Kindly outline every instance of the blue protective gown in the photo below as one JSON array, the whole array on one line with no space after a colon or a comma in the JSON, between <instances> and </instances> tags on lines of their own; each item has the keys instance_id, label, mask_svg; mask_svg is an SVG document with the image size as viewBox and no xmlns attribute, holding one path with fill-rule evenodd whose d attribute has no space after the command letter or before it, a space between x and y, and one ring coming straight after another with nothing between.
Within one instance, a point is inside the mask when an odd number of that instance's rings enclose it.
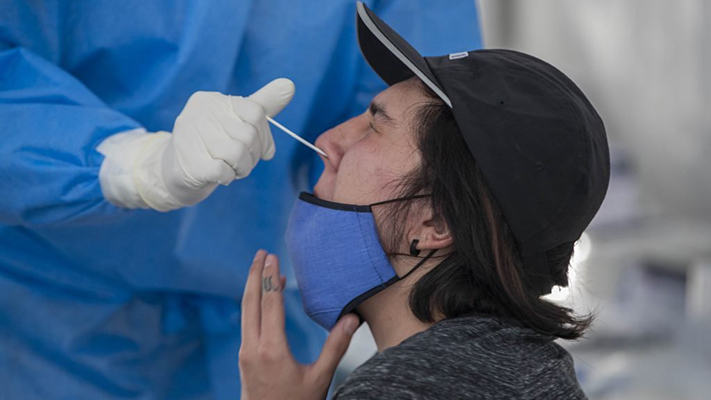
<instances>
[{"instance_id":1,"label":"blue protective gown","mask_svg":"<svg viewBox=\"0 0 711 400\"><path fill-rule=\"evenodd\" d=\"M45 1L7 0L0 2L0 399L233 399L238 396L239 301L253 253L261 247L281 255L289 277L282 236L295 195L319 170L310 151L274 129L277 152L273 161L260 163L248 178L220 188L198 206L167 213L116 208L103 199L98 177L102 156L94 149L108 136L135 128L169 131L191 93L201 90L247 95L276 77L289 77L297 84L295 99L276 119L312 140L325 129L363 111L372 97L386 86L361 60L355 36L355 2L351 0L198 0ZM367 5L427 55L467 50L481 46L474 0L371 0ZM286 293L287 329L293 352L300 361L314 361L325 333L305 317L292 280Z\"/></svg>"}]
</instances>

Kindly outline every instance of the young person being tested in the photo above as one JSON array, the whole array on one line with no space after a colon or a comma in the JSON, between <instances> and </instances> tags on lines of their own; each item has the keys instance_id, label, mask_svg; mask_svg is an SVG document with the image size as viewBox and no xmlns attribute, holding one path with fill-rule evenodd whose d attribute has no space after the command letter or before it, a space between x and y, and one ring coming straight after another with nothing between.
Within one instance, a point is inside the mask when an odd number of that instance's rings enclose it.
<instances>
[{"instance_id":1,"label":"young person being tested","mask_svg":"<svg viewBox=\"0 0 711 400\"><path fill-rule=\"evenodd\" d=\"M254 260L243 299L241 365L243 399L324 399L337 364L361 318L370 325L379 352L356 370L335 393L335 399L585 399L574 373L572 358L554 339L578 339L591 322L541 298L554 285L567 285L567 272L574 244L600 207L609 182L609 155L603 122L579 88L558 69L534 57L509 50L485 50L425 58L360 2L357 23L360 48L371 67L391 86L375 97L366 112L322 134L316 144L329 155L313 194L303 193L294 207L286 237L307 314L331 333L320 358L309 367L294 362L286 343L281 292L284 283L277 258L260 250Z\"/></svg>"}]
</instances>

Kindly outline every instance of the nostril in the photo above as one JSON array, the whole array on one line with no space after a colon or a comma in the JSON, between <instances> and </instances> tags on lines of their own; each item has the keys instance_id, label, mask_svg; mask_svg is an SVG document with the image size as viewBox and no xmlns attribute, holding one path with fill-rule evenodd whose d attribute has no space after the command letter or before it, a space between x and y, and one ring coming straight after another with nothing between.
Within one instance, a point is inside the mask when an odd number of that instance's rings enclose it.
<instances>
[{"instance_id":1,"label":"nostril","mask_svg":"<svg viewBox=\"0 0 711 400\"><path fill-rule=\"evenodd\" d=\"M326 154L325 158L323 155L319 155L326 167L331 166L335 169L337 165L337 160L338 156L336 152L332 143L326 139L323 138L323 134L319 136L315 142L315 146L322 150Z\"/></svg>"},{"instance_id":2,"label":"nostril","mask_svg":"<svg viewBox=\"0 0 711 400\"><path fill-rule=\"evenodd\" d=\"M325 133L322 133L322 134L318 136L314 142L315 145L328 153L326 148L326 144Z\"/></svg>"}]
</instances>

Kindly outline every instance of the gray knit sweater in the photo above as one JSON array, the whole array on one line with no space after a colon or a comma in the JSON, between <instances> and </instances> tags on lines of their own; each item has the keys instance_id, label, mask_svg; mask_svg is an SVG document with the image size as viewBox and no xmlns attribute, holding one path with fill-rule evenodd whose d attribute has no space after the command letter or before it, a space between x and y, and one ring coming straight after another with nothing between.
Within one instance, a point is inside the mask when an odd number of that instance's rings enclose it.
<instances>
[{"instance_id":1,"label":"gray knit sweater","mask_svg":"<svg viewBox=\"0 0 711 400\"><path fill-rule=\"evenodd\" d=\"M499 319L478 315L445 320L389 349L374 356L352 373L334 395L336 400L402 399L587 399L577 382L570 354L554 342L551 337L538 334L512 320Z\"/></svg>"}]
</instances>

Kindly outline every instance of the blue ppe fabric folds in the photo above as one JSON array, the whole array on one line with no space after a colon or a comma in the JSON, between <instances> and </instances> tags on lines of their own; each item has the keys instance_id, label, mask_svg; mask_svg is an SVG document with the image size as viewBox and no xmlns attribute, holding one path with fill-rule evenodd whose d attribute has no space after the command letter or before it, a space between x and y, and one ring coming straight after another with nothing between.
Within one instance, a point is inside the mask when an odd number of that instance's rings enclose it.
<instances>
[{"instance_id":1,"label":"blue ppe fabric folds","mask_svg":"<svg viewBox=\"0 0 711 400\"><path fill-rule=\"evenodd\" d=\"M374 216L369 206L353 206L321 200L308 193L302 193L294 205L287 229L286 238L287 245L304 305L305 312L321 326L328 330L332 329L341 315L351 311L364 300L397 281L398 277L380 243Z\"/></svg>"},{"instance_id":2,"label":"blue ppe fabric folds","mask_svg":"<svg viewBox=\"0 0 711 400\"><path fill-rule=\"evenodd\" d=\"M293 101L277 119L312 142L320 132L364 111L372 97L387 86L361 60L355 35L355 3L349 0L189 0L59 1L33 2L9 0L0 3L0 308L0 399L234 399L240 392L237 360L240 341L240 300L252 256L261 247L279 255L290 283L286 291L287 335L297 360L312 362L320 350L325 332L304 315L282 238L295 196L319 171L319 162L311 151L274 129L277 153L272 161L260 163L249 177L219 189L197 206L167 213L119 209L104 201L98 179L102 156L94 150L107 136L133 129L169 130L192 92L206 90L238 95L250 94L274 78L289 77L298 88ZM481 47L474 1L450 0L445 8L428 0L370 0L367 5L425 54L441 54Z\"/></svg>"}]
</instances>

